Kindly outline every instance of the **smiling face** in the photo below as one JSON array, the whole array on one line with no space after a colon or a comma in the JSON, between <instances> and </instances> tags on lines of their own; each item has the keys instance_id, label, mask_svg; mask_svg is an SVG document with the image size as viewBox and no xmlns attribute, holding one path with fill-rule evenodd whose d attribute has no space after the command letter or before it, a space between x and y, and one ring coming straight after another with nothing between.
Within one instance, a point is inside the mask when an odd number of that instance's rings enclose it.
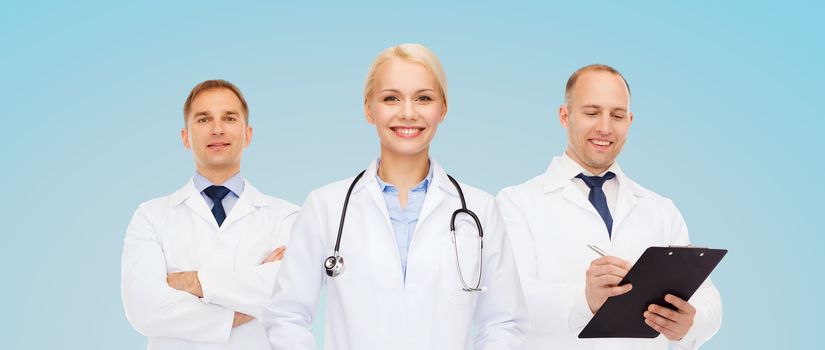
<instances>
[{"instance_id":1,"label":"smiling face","mask_svg":"<svg viewBox=\"0 0 825 350\"><path fill-rule=\"evenodd\" d=\"M567 154L588 171L595 175L603 173L614 163L624 144L634 115L629 110L629 92L623 79L615 74L603 71L588 71L583 72L570 92L567 104L560 107L559 114L561 123L568 131L568 147Z\"/></svg>"},{"instance_id":2,"label":"smiling face","mask_svg":"<svg viewBox=\"0 0 825 350\"><path fill-rule=\"evenodd\" d=\"M372 91L365 103L365 113L368 122L376 126L381 145L382 157L399 157L427 155L429 146L440 122L444 119L447 108L441 89L434 75L421 64L397 58L393 58L381 65L378 69Z\"/></svg>"},{"instance_id":3,"label":"smiling face","mask_svg":"<svg viewBox=\"0 0 825 350\"><path fill-rule=\"evenodd\" d=\"M235 172L239 171L242 152L250 143L253 129L247 125L242 104L237 95L227 88L219 88L200 92L192 101L185 128L181 132L182 141L185 147L192 150L198 170L201 174Z\"/></svg>"}]
</instances>

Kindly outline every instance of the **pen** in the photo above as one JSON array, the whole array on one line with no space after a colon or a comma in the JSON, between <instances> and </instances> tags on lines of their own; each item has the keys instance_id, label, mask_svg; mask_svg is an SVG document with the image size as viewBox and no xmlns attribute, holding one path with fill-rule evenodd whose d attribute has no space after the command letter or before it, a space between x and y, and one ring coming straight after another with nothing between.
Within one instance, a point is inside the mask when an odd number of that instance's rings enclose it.
<instances>
[{"instance_id":1,"label":"pen","mask_svg":"<svg viewBox=\"0 0 825 350\"><path fill-rule=\"evenodd\" d=\"M605 256L608 254L601 249L595 245L587 245L588 249L589 248L601 256Z\"/></svg>"}]
</instances>

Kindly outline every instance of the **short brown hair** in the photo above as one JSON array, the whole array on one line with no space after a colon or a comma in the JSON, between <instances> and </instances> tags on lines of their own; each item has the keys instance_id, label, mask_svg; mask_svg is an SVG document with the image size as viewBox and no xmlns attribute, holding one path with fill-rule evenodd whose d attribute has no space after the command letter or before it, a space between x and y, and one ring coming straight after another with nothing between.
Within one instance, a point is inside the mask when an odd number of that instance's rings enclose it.
<instances>
[{"instance_id":1,"label":"short brown hair","mask_svg":"<svg viewBox=\"0 0 825 350\"><path fill-rule=\"evenodd\" d=\"M578 69L570 76L567 82L565 92L565 103L569 102L571 92L575 86L579 78L583 73L590 72L607 72L618 76L622 79L626 86L628 91L628 95L630 96L630 89L629 85L626 80L620 72L614 68L610 66L602 64L591 64Z\"/></svg>"},{"instance_id":2,"label":"short brown hair","mask_svg":"<svg viewBox=\"0 0 825 350\"><path fill-rule=\"evenodd\" d=\"M187 117L191 110L191 105L195 98L201 93L207 91L221 89L225 89L229 90L235 94L241 102L243 110L245 122L248 124L248 105L239 88L229 81L217 79L203 81L198 84L192 89L185 102L183 107L184 117L184 124L186 125L188 121Z\"/></svg>"}]
</instances>

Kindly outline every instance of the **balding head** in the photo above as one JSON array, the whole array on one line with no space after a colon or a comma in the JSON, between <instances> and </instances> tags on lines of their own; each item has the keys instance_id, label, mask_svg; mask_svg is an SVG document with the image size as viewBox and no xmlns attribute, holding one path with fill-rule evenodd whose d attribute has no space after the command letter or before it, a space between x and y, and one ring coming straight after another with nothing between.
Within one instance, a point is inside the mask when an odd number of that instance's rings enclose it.
<instances>
[{"instance_id":1,"label":"balding head","mask_svg":"<svg viewBox=\"0 0 825 350\"><path fill-rule=\"evenodd\" d=\"M601 64L592 64L583 67L574 72L569 78L566 85L565 94L565 104L569 104L575 87L582 74L593 72L604 72L613 74L621 78L627 89L628 99L630 96L630 87L626 80L620 72L610 66Z\"/></svg>"}]
</instances>

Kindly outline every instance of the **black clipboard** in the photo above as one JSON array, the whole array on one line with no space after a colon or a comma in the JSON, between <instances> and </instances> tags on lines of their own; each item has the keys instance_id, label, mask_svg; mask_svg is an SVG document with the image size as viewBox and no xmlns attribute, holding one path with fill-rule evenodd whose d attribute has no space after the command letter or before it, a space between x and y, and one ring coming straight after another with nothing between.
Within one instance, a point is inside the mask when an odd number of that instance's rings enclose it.
<instances>
[{"instance_id":1,"label":"black clipboard","mask_svg":"<svg viewBox=\"0 0 825 350\"><path fill-rule=\"evenodd\" d=\"M643 313L651 303L675 309L663 299L669 293L686 300L690 298L727 253L726 249L714 249L691 247L649 247L631 268L619 285L630 283L634 286L628 293L608 298L577 337L582 338L656 338L660 333L645 324Z\"/></svg>"}]
</instances>

